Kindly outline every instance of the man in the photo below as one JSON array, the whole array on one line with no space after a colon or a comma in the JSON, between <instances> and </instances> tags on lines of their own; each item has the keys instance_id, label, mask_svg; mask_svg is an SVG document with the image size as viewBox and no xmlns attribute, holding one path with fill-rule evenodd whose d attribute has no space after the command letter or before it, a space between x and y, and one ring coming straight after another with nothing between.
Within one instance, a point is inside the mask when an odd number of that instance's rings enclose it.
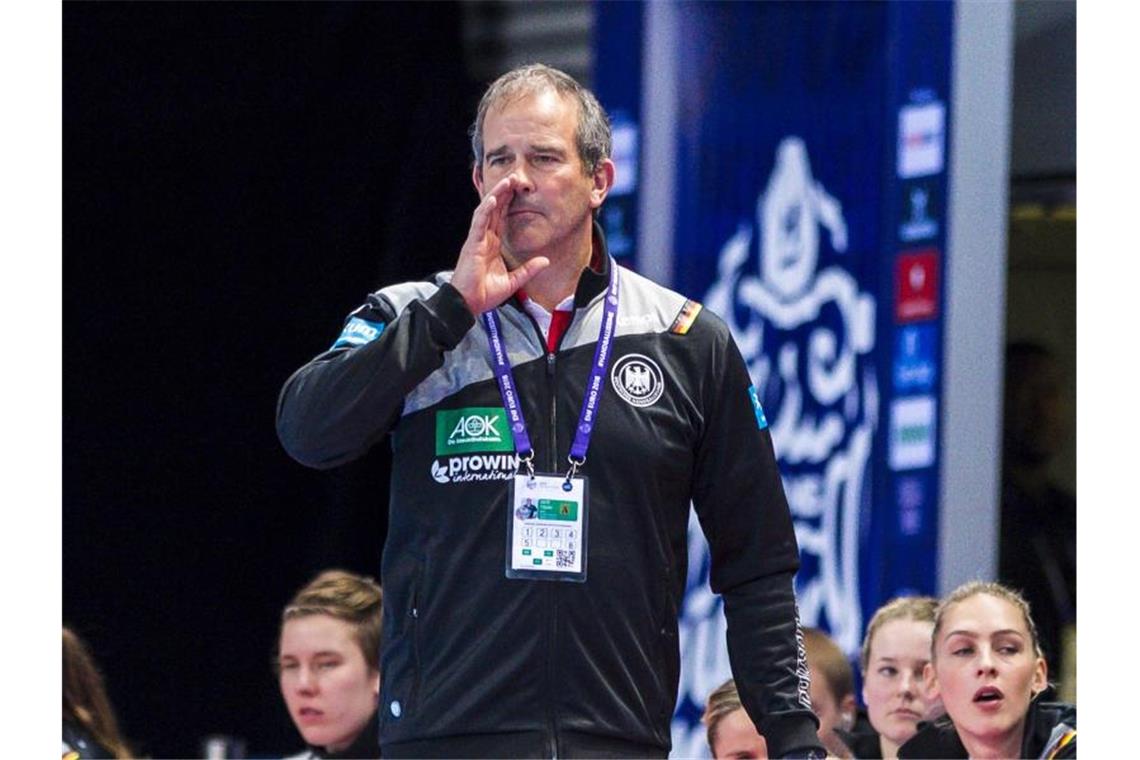
<instances>
[{"instance_id":1,"label":"man","mask_svg":"<svg viewBox=\"0 0 1140 760\"><path fill-rule=\"evenodd\" d=\"M1063 673L1062 660L1070 655L1063 650L1064 630L1076 624L1077 591L1076 576L1076 497L1052 481L1049 468L1066 441L1062 372L1054 354L1044 346L1030 341L1019 341L1008 344L1005 355L1002 508L999 554L999 578L1012 587L1021 590L1029 601L1050 672Z\"/></svg>"},{"instance_id":2,"label":"man","mask_svg":"<svg viewBox=\"0 0 1140 760\"><path fill-rule=\"evenodd\" d=\"M594 216L614 183L609 121L594 96L561 71L535 64L504 74L484 94L472 132L474 184L481 197L453 272L382 289L350 316L337 343L287 380L278 407L278 435L291 456L312 467L333 467L353 459L390 433L394 462L382 581L385 588L381 743L384 756L661 757L668 753L678 678L677 614L686 576L688 509L694 503L712 548L711 586L725 597L730 654L745 708L767 738L773 756L819 754L792 585L799 555L765 420L741 358L723 322L694 303L613 264Z\"/></svg>"}]
</instances>

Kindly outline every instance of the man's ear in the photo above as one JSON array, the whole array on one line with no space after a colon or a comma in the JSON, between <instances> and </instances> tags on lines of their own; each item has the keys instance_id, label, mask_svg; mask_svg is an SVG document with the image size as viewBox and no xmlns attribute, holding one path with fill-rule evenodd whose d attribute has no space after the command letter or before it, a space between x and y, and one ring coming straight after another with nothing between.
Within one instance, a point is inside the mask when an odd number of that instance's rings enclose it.
<instances>
[{"instance_id":1,"label":"man's ear","mask_svg":"<svg viewBox=\"0 0 1140 760\"><path fill-rule=\"evenodd\" d=\"M472 182L481 200L484 194L482 173L481 167L478 163L473 163L472 168Z\"/></svg>"},{"instance_id":2,"label":"man's ear","mask_svg":"<svg viewBox=\"0 0 1140 760\"><path fill-rule=\"evenodd\" d=\"M608 158L600 161L593 174L593 185L590 198L590 207L595 210L602 205L613 186L616 174L616 168L614 162Z\"/></svg>"}]
</instances>

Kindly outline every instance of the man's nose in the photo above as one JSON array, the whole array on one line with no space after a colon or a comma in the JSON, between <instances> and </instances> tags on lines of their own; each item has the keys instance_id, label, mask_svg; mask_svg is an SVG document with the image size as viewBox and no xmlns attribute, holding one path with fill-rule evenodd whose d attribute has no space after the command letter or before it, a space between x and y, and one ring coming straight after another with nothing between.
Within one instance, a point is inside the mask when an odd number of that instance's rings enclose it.
<instances>
[{"instance_id":1,"label":"man's nose","mask_svg":"<svg viewBox=\"0 0 1140 760\"><path fill-rule=\"evenodd\" d=\"M529 193L534 191L534 185L526 166L521 161L514 172L517 183L515 190L516 193Z\"/></svg>"}]
</instances>

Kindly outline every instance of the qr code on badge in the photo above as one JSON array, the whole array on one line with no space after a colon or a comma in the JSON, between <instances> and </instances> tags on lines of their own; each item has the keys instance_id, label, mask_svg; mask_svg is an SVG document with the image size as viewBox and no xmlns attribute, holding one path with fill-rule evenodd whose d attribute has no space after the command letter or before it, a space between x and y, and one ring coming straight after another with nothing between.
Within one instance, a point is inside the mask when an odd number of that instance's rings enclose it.
<instances>
[{"instance_id":1,"label":"qr code on badge","mask_svg":"<svg viewBox=\"0 0 1140 760\"><path fill-rule=\"evenodd\" d=\"M576 552L575 550L556 550L556 567L560 568L567 567L571 567L574 565Z\"/></svg>"}]
</instances>

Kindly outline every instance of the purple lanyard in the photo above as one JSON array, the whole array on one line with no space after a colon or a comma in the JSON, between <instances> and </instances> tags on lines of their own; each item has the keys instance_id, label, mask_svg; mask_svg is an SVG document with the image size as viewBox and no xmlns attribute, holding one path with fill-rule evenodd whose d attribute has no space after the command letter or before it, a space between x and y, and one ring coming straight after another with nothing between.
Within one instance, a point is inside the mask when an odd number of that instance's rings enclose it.
<instances>
[{"instance_id":1,"label":"purple lanyard","mask_svg":"<svg viewBox=\"0 0 1140 760\"><path fill-rule=\"evenodd\" d=\"M610 280L604 298L603 318L573 444L568 458L571 465L567 478L572 477L584 462L595 421L597 409L605 386L604 379L611 355L611 349L616 328L619 286L615 262L610 259ZM533 473L533 452L509 360L502 338L501 322L496 310L492 309L482 314L482 322L489 340L492 364L520 460Z\"/></svg>"}]
</instances>

